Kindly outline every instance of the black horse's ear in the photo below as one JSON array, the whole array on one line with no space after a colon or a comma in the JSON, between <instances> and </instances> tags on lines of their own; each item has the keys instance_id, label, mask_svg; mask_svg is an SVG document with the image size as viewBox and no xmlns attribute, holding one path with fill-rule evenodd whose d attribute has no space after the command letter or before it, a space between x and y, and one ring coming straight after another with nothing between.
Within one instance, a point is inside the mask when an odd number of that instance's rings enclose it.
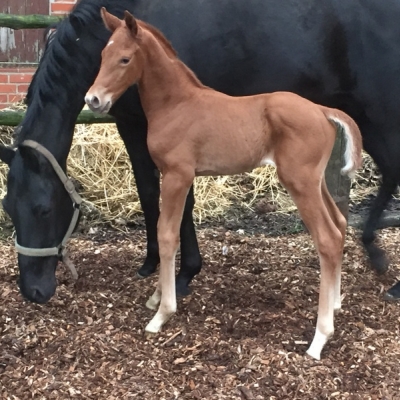
<instances>
[{"instance_id":1,"label":"black horse's ear","mask_svg":"<svg viewBox=\"0 0 400 400\"><path fill-rule=\"evenodd\" d=\"M120 19L113 15L108 12L107 11L105 7L101 7L101 16L105 26L109 31L114 32L117 28L121 26L122 21Z\"/></svg>"},{"instance_id":2,"label":"black horse's ear","mask_svg":"<svg viewBox=\"0 0 400 400\"><path fill-rule=\"evenodd\" d=\"M40 172L40 162L39 153L35 150L29 147L23 145L19 145L18 148L20 154L24 161L29 167L31 169L35 172L38 173Z\"/></svg>"},{"instance_id":3,"label":"black horse's ear","mask_svg":"<svg viewBox=\"0 0 400 400\"><path fill-rule=\"evenodd\" d=\"M1 145L0 146L0 160L7 164L9 167L15 155L15 151L12 148Z\"/></svg>"},{"instance_id":4,"label":"black horse's ear","mask_svg":"<svg viewBox=\"0 0 400 400\"><path fill-rule=\"evenodd\" d=\"M138 31L138 26L137 21L134 17L130 12L126 10L124 13L124 19L126 24L128 28L131 32L134 38L135 36L136 38Z\"/></svg>"}]
</instances>

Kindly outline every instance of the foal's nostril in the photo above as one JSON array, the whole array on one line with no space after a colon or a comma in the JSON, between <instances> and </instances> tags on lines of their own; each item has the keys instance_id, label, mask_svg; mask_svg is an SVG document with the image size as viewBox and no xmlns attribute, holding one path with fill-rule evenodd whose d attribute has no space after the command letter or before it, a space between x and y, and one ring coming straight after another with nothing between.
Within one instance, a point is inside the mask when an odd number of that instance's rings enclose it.
<instances>
[{"instance_id":1,"label":"foal's nostril","mask_svg":"<svg viewBox=\"0 0 400 400\"><path fill-rule=\"evenodd\" d=\"M97 96L93 96L91 100L91 105L95 108L99 108L100 106L100 101L98 97Z\"/></svg>"}]
</instances>

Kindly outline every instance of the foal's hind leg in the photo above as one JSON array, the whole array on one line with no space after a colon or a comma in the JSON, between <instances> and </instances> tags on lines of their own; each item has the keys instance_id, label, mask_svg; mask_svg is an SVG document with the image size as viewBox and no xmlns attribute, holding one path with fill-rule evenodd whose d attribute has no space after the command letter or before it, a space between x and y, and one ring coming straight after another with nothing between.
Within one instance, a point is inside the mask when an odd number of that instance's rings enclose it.
<instances>
[{"instance_id":1,"label":"foal's hind leg","mask_svg":"<svg viewBox=\"0 0 400 400\"><path fill-rule=\"evenodd\" d=\"M322 194L325 205L330 215L332 220L336 226L339 230L342 236L342 240L341 247L343 252L347 225L347 221L343 215L340 211L333 199L329 193L326 183L324 178L322 185ZM334 310L335 314L339 313L341 309L341 276L342 258L340 262L336 267L336 271L334 303Z\"/></svg>"},{"instance_id":2,"label":"foal's hind leg","mask_svg":"<svg viewBox=\"0 0 400 400\"><path fill-rule=\"evenodd\" d=\"M340 282L337 276L342 257L343 235L334 222L331 216L324 199L322 193L324 189L321 187L322 183L317 171L306 171L299 169L290 168L290 173L285 174L284 171L277 171L282 182L290 193L298 208L300 214L312 237L319 256L321 267L321 277L317 323L315 335L310 347L307 352L311 356L316 359L320 359L320 354L325 344L334 331L334 321L335 289L338 290Z\"/></svg>"},{"instance_id":3,"label":"foal's hind leg","mask_svg":"<svg viewBox=\"0 0 400 400\"><path fill-rule=\"evenodd\" d=\"M161 192L162 205L158 225L158 239L160 259L160 272L158 285L156 290L147 303L148 307L154 309L160 301L160 304L157 313L145 328L146 332L154 333L159 332L161 328L176 311L175 272L175 259L179 244L179 239L180 227L186 198L195 175L187 172L174 171L165 173L162 183Z\"/></svg>"}]
</instances>

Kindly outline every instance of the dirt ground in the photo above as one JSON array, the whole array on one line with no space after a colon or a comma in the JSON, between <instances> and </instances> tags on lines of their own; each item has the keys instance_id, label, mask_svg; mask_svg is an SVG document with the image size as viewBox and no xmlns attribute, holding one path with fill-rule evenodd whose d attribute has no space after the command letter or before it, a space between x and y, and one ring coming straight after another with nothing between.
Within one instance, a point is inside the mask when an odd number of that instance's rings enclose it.
<instances>
[{"instance_id":1,"label":"dirt ground","mask_svg":"<svg viewBox=\"0 0 400 400\"><path fill-rule=\"evenodd\" d=\"M144 306L154 288L156 277L140 280L134 274L144 255L145 239L143 228L132 229L126 233L102 229L93 234L80 235L70 242L71 255L77 266L81 278L74 284L67 268L61 265L57 273L59 284L56 295L48 304L42 306L28 303L22 299L16 284L17 270L15 252L10 239L0 244L0 399L141 399L145 400L180 399L363 399L400 399L400 344L399 339L400 303L385 303L381 294L400 277L399 229L387 229L381 232L381 240L394 262L389 272L383 277L376 276L369 268L358 240L358 233L350 228L346 243L343 267L343 311L335 320L335 334L322 353L322 361L316 361L304 355L315 330L319 282L318 260L309 236L305 232L273 237L261 229L242 228L216 223L199 229L198 234L204 261L203 271L192 284L193 294L178 302L178 312L159 335L149 339L144 336L144 328L154 313Z\"/></svg>"}]
</instances>

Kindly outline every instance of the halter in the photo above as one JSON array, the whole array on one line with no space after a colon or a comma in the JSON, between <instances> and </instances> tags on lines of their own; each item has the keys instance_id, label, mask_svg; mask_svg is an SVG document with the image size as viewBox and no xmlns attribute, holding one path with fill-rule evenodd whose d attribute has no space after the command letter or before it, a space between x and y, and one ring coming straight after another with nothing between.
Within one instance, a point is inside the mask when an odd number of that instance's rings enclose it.
<instances>
[{"instance_id":1,"label":"halter","mask_svg":"<svg viewBox=\"0 0 400 400\"><path fill-rule=\"evenodd\" d=\"M77 223L79 215L82 199L76 191L73 183L66 175L51 152L42 145L33 140L24 140L22 145L35 149L45 157L49 161L57 175L63 184L73 203L74 212L68 229L61 242L58 246L47 248L30 248L19 245L17 241L17 236L15 239L15 247L17 252L23 255L28 256L39 257L56 256L68 266L74 279L78 277L75 267L69 258L65 247Z\"/></svg>"}]
</instances>

